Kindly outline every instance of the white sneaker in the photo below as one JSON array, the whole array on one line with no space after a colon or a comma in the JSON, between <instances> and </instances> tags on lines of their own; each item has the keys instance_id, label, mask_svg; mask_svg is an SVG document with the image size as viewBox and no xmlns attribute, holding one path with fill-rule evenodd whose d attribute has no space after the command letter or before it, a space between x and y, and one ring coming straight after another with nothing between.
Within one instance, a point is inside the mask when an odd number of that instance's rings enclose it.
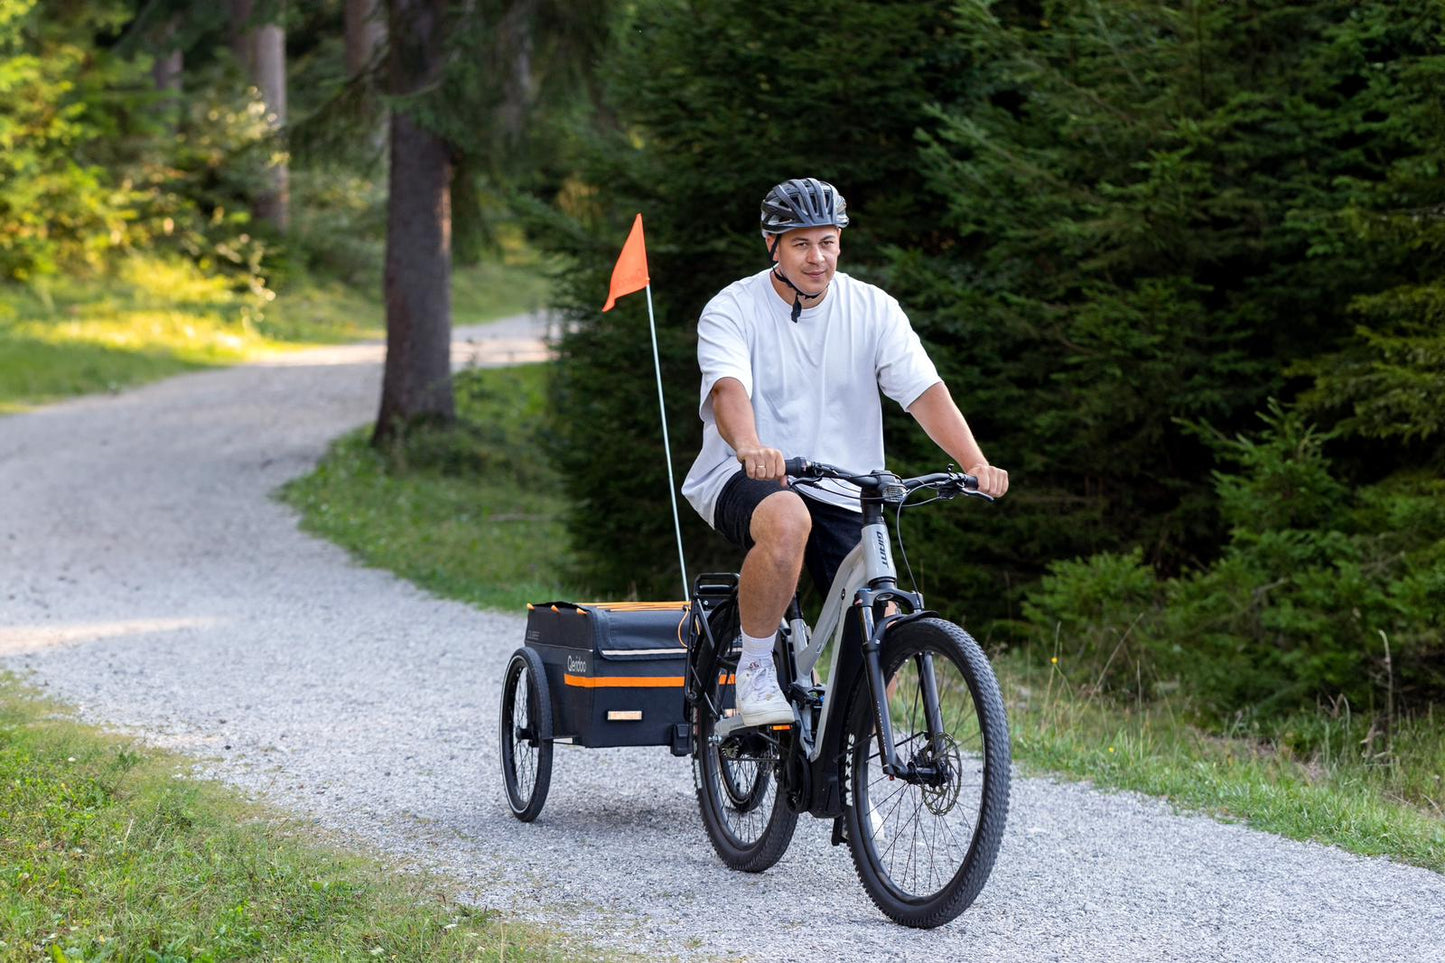
<instances>
[{"instance_id":1,"label":"white sneaker","mask_svg":"<svg viewBox=\"0 0 1445 963\"><path fill-rule=\"evenodd\" d=\"M738 666L735 682L735 704L745 726L781 725L794 722L793 709L778 686L775 671L771 662L752 661Z\"/></svg>"}]
</instances>

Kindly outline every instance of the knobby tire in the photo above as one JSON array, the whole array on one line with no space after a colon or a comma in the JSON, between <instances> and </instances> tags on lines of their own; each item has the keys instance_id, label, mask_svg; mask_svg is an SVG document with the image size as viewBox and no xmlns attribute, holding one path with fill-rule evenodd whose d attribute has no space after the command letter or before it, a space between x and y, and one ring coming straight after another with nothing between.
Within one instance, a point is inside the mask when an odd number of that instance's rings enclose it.
<instances>
[{"instance_id":1,"label":"knobby tire","mask_svg":"<svg viewBox=\"0 0 1445 963\"><path fill-rule=\"evenodd\" d=\"M897 685L888 699L899 759L930 768L935 775L927 782L892 779L882 772L872 704L865 681L860 680L849 717L849 805L846 816L847 836L857 875L876 906L898 924L928 929L952 921L972 903L988 879L999 849L1007 816L1011 757L1005 711L996 679L979 645L960 627L934 617L899 624L886 634L882 653L884 676ZM941 738L929 739L923 680L928 661L936 681L944 731Z\"/></svg>"}]
</instances>

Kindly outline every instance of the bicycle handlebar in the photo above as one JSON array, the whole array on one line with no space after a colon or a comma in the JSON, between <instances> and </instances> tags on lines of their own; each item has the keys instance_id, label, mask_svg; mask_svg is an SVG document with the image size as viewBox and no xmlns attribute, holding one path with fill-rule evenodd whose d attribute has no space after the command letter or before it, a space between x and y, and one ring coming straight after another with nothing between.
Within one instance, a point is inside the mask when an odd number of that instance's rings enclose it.
<instances>
[{"instance_id":1,"label":"bicycle handlebar","mask_svg":"<svg viewBox=\"0 0 1445 963\"><path fill-rule=\"evenodd\" d=\"M785 460L785 473L790 477L808 480L836 479L850 482L866 489L885 490L893 486L900 486L908 493L923 487L944 490L950 489L957 494L966 494L992 501L993 497L977 491L978 479L974 476L957 471L937 472L909 478L902 478L884 470L862 473L858 473L820 463L812 463L801 457L793 457Z\"/></svg>"}]
</instances>

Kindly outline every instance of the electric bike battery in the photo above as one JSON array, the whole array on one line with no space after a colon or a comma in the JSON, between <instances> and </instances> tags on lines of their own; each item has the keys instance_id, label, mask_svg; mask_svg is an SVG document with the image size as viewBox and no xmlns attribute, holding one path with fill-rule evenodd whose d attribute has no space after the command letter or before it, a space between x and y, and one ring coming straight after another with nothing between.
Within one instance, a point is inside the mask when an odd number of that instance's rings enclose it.
<instances>
[{"instance_id":1,"label":"electric bike battery","mask_svg":"<svg viewBox=\"0 0 1445 963\"><path fill-rule=\"evenodd\" d=\"M689 606L684 602L558 603L529 604L525 643L541 656L552 707L554 739L569 739L575 744L591 748L627 746L667 745L676 756L691 753L690 729L686 722L683 693L686 670Z\"/></svg>"}]
</instances>

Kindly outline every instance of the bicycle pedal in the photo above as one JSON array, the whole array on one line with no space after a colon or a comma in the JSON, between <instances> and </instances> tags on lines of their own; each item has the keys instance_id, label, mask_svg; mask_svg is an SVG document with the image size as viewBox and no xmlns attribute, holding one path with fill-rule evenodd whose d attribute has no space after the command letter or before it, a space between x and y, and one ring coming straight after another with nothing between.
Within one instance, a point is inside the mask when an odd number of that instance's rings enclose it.
<instances>
[{"instance_id":1,"label":"bicycle pedal","mask_svg":"<svg viewBox=\"0 0 1445 963\"><path fill-rule=\"evenodd\" d=\"M817 707L821 705L823 700L824 688L817 686L805 687L795 682L789 686L788 695L789 701L803 704L810 707Z\"/></svg>"}]
</instances>

